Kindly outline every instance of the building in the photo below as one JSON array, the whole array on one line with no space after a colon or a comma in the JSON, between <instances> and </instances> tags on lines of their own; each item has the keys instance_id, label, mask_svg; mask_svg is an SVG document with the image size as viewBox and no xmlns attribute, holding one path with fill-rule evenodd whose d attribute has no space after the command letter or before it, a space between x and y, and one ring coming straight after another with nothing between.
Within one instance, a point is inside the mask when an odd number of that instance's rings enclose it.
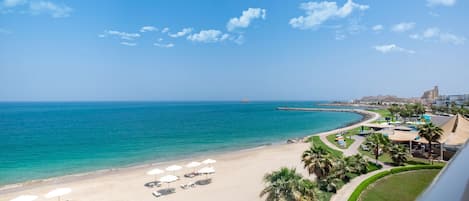
<instances>
[{"instance_id":1,"label":"building","mask_svg":"<svg viewBox=\"0 0 469 201\"><path fill-rule=\"evenodd\" d=\"M469 102L469 94L466 94L462 95L444 95L438 96L434 102L435 105L438 106L449 106L454 103L455 104L459 106L463 105L467 105Z\"/></svg>"},{"instance_id":2,"label":"building","mask_svg":"<svg viewBox=\"0 0 469 201\"><path fill-rule=\"evenodd\" d=\"M430 104L434 103L435 100L439 97L439 93L438 86L436 86L431 90L425 91L422 96L421 98L424 103L426 104Z\"/></svg>"}]
</instances>

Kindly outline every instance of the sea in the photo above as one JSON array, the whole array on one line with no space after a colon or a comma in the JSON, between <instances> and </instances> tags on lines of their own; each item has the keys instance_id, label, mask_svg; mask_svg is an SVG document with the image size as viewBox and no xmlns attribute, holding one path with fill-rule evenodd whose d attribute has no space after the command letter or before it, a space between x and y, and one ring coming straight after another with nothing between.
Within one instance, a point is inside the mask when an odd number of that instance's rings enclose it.
<instances>
[{"instance_id":1,"label":"sea","mask_svg":"<svg viewBox=\"0 0 469 201\"><path fill-rule=\"evenodd\" d=\"M267 102L6 102L0 103L0 186L28 181L114 168L121 168L150 163L194 157L245 149L274 144L283 143L287 140L341 127L361 120L362 116L354 113L332 112L281 111L275 108L283 106L296 107L319 107L320 102L301 102L295 101L274 102Z\"/></svg>"}]
</instances>

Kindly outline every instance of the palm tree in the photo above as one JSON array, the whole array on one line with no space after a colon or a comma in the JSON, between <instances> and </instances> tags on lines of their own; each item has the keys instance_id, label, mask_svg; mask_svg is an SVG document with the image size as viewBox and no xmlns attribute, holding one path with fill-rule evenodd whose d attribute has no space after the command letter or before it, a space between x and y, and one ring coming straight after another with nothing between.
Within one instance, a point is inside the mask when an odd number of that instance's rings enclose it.
<instances>
[{"instance_id":1,"label":"palm tree","mask_svg":"<svg viewBox=\"0 0 469 201\"><path fill-rule=\"evenodd\" d=\"M296 173L296 170L283 167L278 171L274 171L264 176L263 180L266 184L266 187L260 192L260 197L266 196L266 201L311 201L315 200L315 195L313 186L313 182L303 178L300 174Z\"/></svg>"},{"instance_id":2,"label":"palm tree","mask_svg":"<svg viewBox=\"0 0 469 201\"><path fill-rule=\"evenodd\" d=\"M432 165L433 163L433 161L431 159L432 147L432 143L434 142L438 142L438 141L441 137L443 135L443 131L440 127L436 126L432 123L427 123L429 124L425 124L419 127L419 136L425 139L429 142L429 146L428 159L431 160Z\"/></svg>"},{"instance_id":3,"label":"palm tree","mask_svg":"<svg viewBox=\"0 0 469 201\"><path fill-rule=\"evenodd\" d=\"M390 120L394 120L395 117L398 112L399 114L400 109L397 104L394 104L388 108L389 113L390 111L391 117L392 119Z\"/></svg>"},{"instance_id":4,"label":"palm tree","mask_svg":"<svg viewBox=\"0 0 469 201\"><path fill-rule=\"evenodd\" d=\"M380 149L383 151L385 151L390 143L388 138L383 135L384 134L379 133L375 133L367 137L367 143L371 146L374 151L375 159L376 159L376 163L378 163L378 159L380 151Z\"/></svg>"},{"instance_id":5,"label":"palm tree","mask_svg":"<svg viewBox=\"0 0 469 201\"><path fill-rule=\"evenodd\" d=\"M407 152L405 148L401 145L397 145L397 144L390 147L389 152L391 156L392 161L393 159L394 164L398 166L403 165L406 161L407 163Z\"/></svg>"},{"instance_id":6,"label":"palm tree","mask_svg":"<svg viewBox=\"0 0 469 201\"><path fill-rule=\"evenodd\" d=\"M355 154L357 155L350 156L346 158L346 163L347 161L348 166L352 168L352 172L358 174L363 174L367 173L368 169L367 170L368 162L361 154Z\"/></svg>"},{"instance_id":7,"label":"palm tree","mask_svg":"<svg viewBox=\"0 0 469 201\"><path fill-rule=\"evenodd\" d=\"M420 103L416 103L414 106L414 110L415 114L420 115L425 114L425 107Z\"/></svg>"},{"instance_id":8,"label":"palm tree","mask_svg":"<svg viewBox=\"0 0 469 201\"><path fill-rule=\"evenodd\" d=\"M320 180L324 179L328 176L333 172L334 164L334 160L324 148L320 147L311 146L308 150L304 151L303 155L302 156L302 162L304 163L304 167L308 170L309 174L315 174Z\"/></svg>"}]
</instances>

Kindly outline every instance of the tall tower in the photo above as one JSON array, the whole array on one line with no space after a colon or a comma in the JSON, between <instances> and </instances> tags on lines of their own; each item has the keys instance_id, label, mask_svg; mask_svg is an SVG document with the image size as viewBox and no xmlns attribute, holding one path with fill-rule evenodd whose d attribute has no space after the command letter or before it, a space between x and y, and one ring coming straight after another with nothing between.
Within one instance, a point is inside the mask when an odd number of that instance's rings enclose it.
<instances>
[{"instance_id":1,"label":"tall tower","mask_svg":"<svg viewBox=\"0 0 469 201\"><path fill-rule=\"evenodd\" d=\"M434 99L438 98L439 94L438 86L435 86L433 90L433 95L434 95L433 99Z\"/></svg>"}]
</instances>

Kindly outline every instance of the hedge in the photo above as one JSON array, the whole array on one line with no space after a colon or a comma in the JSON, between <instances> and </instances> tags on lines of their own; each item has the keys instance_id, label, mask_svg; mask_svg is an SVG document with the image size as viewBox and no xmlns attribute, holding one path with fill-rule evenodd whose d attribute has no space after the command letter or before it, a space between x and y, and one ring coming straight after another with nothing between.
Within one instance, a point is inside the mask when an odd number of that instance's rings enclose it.
<instances>
[{"instance_id":1,"label":"hedge","mask_svg":"<svg viewBox=\"0 0 469 201\"><path fill-rule=\"evenodd\" d=\"M396 174L402 172L415 170L426 169L440 169L444 167L440 165L416 165L414 166L408 166L393 168L394 169L384 171L370 177L365 180L359 184L349 198L348 201L357 201L362 192L371 184L384 177L392 174Z\"/></svg>"}]
</instances>

